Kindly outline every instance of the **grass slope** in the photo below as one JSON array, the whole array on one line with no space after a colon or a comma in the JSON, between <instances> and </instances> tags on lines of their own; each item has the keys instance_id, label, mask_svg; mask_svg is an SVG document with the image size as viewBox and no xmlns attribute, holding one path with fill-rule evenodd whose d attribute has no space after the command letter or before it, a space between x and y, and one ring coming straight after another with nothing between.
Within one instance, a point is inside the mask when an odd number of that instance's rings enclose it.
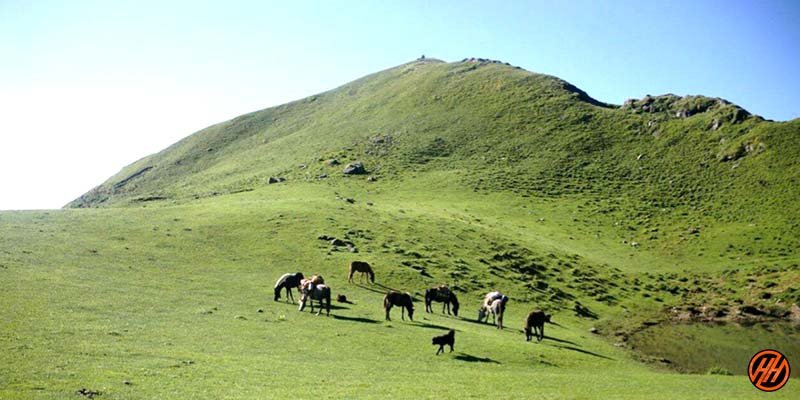
<instances>
[{"instance_id":1,"label":"grass slope","mask_svg":"<svg viewBox=\"0 0 800 400\"><path fill-rule=\"evenodd\" d=\"M597 321L576 316L572 308L577 301L605 318L621 305L637 311L646 301L656 308L658 302L629 293L623 282L635 275L583 259L557 240L540 242L537 238L560 234L561 208L536 202L537 218L484 219L482 208L492 203L497 216L520 212L517 206L491 202L489 195L458 195L443 188L436 198L424 198L414 189L360 194L352 205L337 197L349 187L322 182L268 187L234 195L214 197L180 205L151 204L147 207L0 213L0 284L3 325L0 331L0 392L4 398L64 398L83 388L101 391L103 398L259 398L295 394L303 386L301 397L483 397L505 393L533 398L570 397L759 398L745 376L677 375L658 364L642 364L640 355L588 331ZM337 305L331 318L297 312L295 306L271 301L271 286L282 272L297 270L324 275L336 294L345 293L355 304ZM419 297L423 289L445 281L457 288L462 304L462 319L426 313L418 302L415 322L402 322L395 309L392 322L384 322L380 299L387 288L407 290ZM472 321L482 294L489 288L501 288L512 297L504 332ZM538 306L554 311L557 324L546 327L547 338L540 344L526 343L520 330L525 313ZM353 259L367 260L377 268L379 286L346 284L346 264ZM429 339L447 328L457 329L456 353L436 357ZM316 236L323 234L346 237L355 243L360 253L337 251ZM778 397L796 397L798 386L794 378ZM529 226L534 234L520 237L512 228ZM597 298L611 295L620 303L613 307ZM744 352L755 352L763 342L741 347ZM798 341L795 331L784 342ZM422 267L431 277L418 273Z\"/></svg>"},{"instance_id":2,"label":"grass slope","mask_svg":"<svg viewBox=\"0 0 800 400\"><path fill-rule=\"evenodd\" d=\"M484 397L502 392L532 398L571 397L754 398L760 396L742 374L748 357L763 347L778 347L793 361L798 359L800 205L796 196L800 171L800 120L775 124L722 100L699 96L651 96L619 106L601 104L565 81L482 59L445 64L436 60L419 60L362 78L328 92L214 125L129 166L61 211L0 213L0 393L1 398L64 398L83 388L103 391L103 398L259 398L301 393L303 397ZM332 318L316 317L271 300L271 286L281 273L319 273L356 303L335 309ZM417 305L417 323L384 322L380 299L388 288L408 290L420 300L423 288L450 283L464 304L462 319L427 314ZM504 333L471 321L483 294L498 288L512 297ZM525 314L536 307L554 312L557 325L547 327L548 337L542 344L524 343L520 330ZM346 265L355 258L372 263L378 271L378 287L347 285ZM446 328L457 329L457 354L435 357L429 339ZM320 234L353 241L359 253L331 246ZM343 166L361 160L369 174L345 177ZM797 397L796 377L776 396ZM697 322L711 315L719 325ZM746 318L743 309L765 314ZM705 375L711 370L737 376ZM287 178L270 185L269 177Z\"/></svg>"}]
</instances>

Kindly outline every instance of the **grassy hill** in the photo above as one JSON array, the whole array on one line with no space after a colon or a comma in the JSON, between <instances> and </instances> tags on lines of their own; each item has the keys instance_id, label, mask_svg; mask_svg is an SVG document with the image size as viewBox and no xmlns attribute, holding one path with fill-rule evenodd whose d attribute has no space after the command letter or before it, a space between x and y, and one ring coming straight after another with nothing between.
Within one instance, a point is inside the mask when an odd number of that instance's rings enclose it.
<instances>
[{"instance_id":1,"label":"grassy hill","mask_svg":"<svg viewBox=\"0 0 800 400\"><path fill-rule=\"evenodd\" d=\"M524 392L526 398L645 398L757 398L759 394L743 375L750 356L763 347L779 348L792 360L800 360L798 240L800 236L798 193L800 121L768 122L724 100L698 96L657 95L617 106L600 103L565 81L488 60L468 59L454 64L427 59L404 64L296 102L248 114L207 128L131 165L60 211L0 213L0 316L0 398L64 398L83 388L102 391L102 398L257 398L293 395L303 397L481 397ZM336 294L343 293L355 303L336 305L330 318L313 316L271 299L271 286L281 273L298 271L323 274ZM419 302L414 322L384 322L380 299L389 287L410 292L420 301L424 288L448 282L463 302L460 318L426 313ZM503 333L473 321L482 295L497 288L512 297ZM526 313L537 307L555 313L542 344L526 343L520 330ZM347 284L346 267L351 260L367 260L377 269L377 286ZM456 353L436 357L429 339L449 328L456 329ZM353 242L357 253L330 244L319 236L332 236ZM776 396L790 398L799 392L796 377ZM366 174L344 175L344 167L363 162Z\"/></svg>"}]
</instances>

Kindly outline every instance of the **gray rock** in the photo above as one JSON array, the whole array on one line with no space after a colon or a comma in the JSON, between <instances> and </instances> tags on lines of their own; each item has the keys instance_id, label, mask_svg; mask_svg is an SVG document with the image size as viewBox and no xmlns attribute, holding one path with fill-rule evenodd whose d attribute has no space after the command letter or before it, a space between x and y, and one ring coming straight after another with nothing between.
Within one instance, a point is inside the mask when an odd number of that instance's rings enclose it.
<instances>
[{"instance_id":1,"label":"gray rock","mask_svg":"<svg viewBox=\"0 0 800 400\"><path fill-rule=\"evenodd\" d=\"M355 162L351 164L349 164L344 168L343 173L348 175L352 175L365 174L366 172L364 165L360 162Z\"/></svg>"}]
</instances>

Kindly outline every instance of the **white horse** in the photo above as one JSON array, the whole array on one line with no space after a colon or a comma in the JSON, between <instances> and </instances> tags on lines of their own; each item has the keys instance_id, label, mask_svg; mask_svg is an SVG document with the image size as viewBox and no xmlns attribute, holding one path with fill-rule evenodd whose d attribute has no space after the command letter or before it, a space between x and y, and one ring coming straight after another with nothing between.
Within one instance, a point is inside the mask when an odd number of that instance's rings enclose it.
<instances>
[{"instance_id":1,"label":"white horse","mask_svg":"<svg viewBox=\"0 0 800 400\"><path fill-rule=\"evenodd\" d=\"M485 298L478 312L478 322L483 321L485 317L487 323L489 314L491 314L493 318L493 322L497 327L499 329L503 329L503 319L506 303L508 302L509 298L499 292L490 292Z\"/></svg>"},{"instance_id":2,"label":"white horse","mask_svg":"<svg viewBox=\"0 0 800 400\"><path fill-rule=\"evenodd\" d=\"M330 315L331 299L331 290L326 284L319 284L313 285L310 279L300 286L302 295L300 301L299 311L303 311L307 301L310 297L311 311L313 314L314 310L314 301L319 301L319 310L316 315L320 315L324 305L326 309L326 315Z\"/></svg>"}]
</instances>

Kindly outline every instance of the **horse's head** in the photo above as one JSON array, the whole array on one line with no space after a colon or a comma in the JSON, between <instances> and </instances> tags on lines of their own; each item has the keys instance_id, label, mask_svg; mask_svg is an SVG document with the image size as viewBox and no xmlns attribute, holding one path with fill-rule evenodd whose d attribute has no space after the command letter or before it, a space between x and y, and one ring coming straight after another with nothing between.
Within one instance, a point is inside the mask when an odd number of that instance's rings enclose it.
<instances>
[{"instance_id":1,"label":"horse's head","mask_svg":"<svg viewBox=\"0 0 800 400\"><path fill-rule=\"evenodd\" d=\"M300 272L296 272L295 275L296 279L297 277L298 282L303 279L305 279L304 275Z\"/></svg>"},{"instance_id":2,"label":"horse's head","mask_svg":"<svg viewBox=\"0 0 800 400\"><path fill-rule=\"evenodd\" d=\"M460 306L454 294L453 294L451 298L452 308L452 310L455 316L458 316L458 313Z\"/></svg>"},{"instance_id":3,"label":"horse's head","mask_svg":"<svg viewBox=\"0 0 800 400\"><path fill-rule=\"evenodd\" d=\"M482 321L487 315L484 307L480 307L478 311L478 319L477 317L478 322Z\"/></svg>"},{"instance_id":4,"label":"horse's head","mask_svg":"<svg viewBox=\"0 0 800 400\"><path fill-rule=\"evenodd\" d=\"M410 319L413 321L413 315L414 311L413 304L409 304L407 307L408 314Z\"/></svg>"},{"instance_id":5,"label":"horse's head","mask_svg":"<svg viewBox=\"0 0 800 400\"><path fill-rule=\"evenodd\" d=\"M372 284L373 283L374 283L375 276L374 272L370 269L368 272L369 278Z\"/></svg>"},{"instance_id":6,"label":"horse's head","mask_svg":"<svg viewBox=\"0 0 800 400\"><path fill-rule=\"evenodd\" d=\"M545 316L544 321L548 323L552 323L551 320L551 315L549 314L545 314Z\"/></svg>"}]
</instances>

